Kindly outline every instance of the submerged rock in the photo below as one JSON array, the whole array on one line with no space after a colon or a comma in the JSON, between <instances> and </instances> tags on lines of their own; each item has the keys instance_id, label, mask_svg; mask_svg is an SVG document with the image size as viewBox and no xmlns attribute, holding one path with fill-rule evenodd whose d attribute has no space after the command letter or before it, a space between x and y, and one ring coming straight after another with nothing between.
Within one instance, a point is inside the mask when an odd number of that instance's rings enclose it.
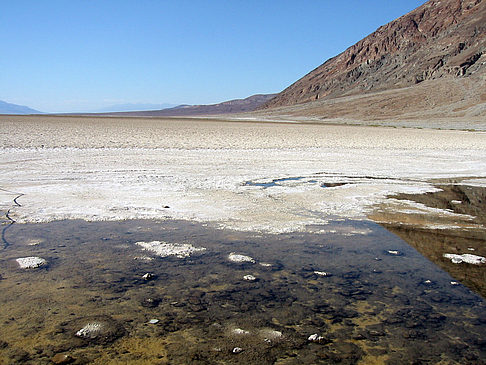
<instances>
[{"instance_id":1,"label":"submerged rock","mask_svg":"<svg viewBox=\"0 0 486 365\"><path fill-rule=\"evenodd\" d=\"M459 254L444 254L443 257L450 259L452 263L456 264L465 263L477 265L485 264L486 263L486 259L485 257L469 254L457 255Z\"/></svg>"},{"instance_id":2,"label":"submerged rock","mask_svg":"<svg viewBox=\"0 0 486 365\"><path fill-rule=\"evenodd\" d=\"M98 322L90 322L92 323L87 323L84 327L77 331L75 335L86 339L93 339L97 337L102 333L103 325L102 323Z\"/></svg>"},{"instance_id":3,"label":"submerged rock","mask_svg":"<svg viewBox=\"0 0 486 365\"><path fill-rule=\"evenodd\" d=\"M37 257L31 256L33 257L25 257L16 259L16 261L20 267L20 268L25 269L30 269L37 268L45 266L47 266L47 262L44 258Z\"/></svg>"},{"instance_id":4,"label":"submerged rock","mask_svg":"<svg viewBox=\"0 0 486 365\"><path fill-rule=\"evenodd\" d=\"M67 331L64 333L70 333L80 340L82 340L79 345L83 346L83 343L87 342L99 344L107 344L112 342L126 333L126 332L122 325L109 316L102 315L100 316L91 316L77 319L70 322L66 323Z\"/></svg>"},{"instance_id":5,"label":"submerged rock","mask_svg":"<svg viewBox=\"0 0 486 365\"><path fill-rule=\"evenodd\" d=\"M72 363L75 360L70 356L71 355L59 353L52 357L51 362L54 364L60 365Z\"/></svg>"}]
</instances>

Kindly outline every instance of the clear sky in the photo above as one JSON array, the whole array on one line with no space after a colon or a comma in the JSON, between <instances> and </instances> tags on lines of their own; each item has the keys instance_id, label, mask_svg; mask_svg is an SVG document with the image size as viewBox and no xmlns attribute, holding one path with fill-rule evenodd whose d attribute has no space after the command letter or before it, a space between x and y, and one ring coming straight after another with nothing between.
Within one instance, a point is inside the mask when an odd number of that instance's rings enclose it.
<instances>
[{"instance_id":1,"label":"clear sky","mask_svg":"<svg viewBox=\"0 0 486 365\"><path fill-rule=\"evenodd\" d=\"M271 93L280 91L331 57L335 56L379 27L423 4L426 0L354 0L342 1L320 0L269 1L265 0L195 0L191 1L121 0L0 0L0 100L28 106L45 112L60 112L92 110L112 104L137 103L204 104L245 97L258 93Z\"/></svg>"}]
</instances>

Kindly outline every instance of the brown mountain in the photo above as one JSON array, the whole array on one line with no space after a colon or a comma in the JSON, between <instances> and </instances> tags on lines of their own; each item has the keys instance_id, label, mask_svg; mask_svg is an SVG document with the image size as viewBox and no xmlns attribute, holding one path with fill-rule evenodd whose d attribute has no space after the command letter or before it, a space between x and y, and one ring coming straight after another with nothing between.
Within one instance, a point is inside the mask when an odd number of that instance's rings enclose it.
<instances>
[{"instance_id":1,"label":"brown mountain","mask_svg":"<svg viewBox=\"0 0 486 365\"><path fill-rule=\"evenodd\" d=\"M446 111L465 116L469 114L486 118L486 0L430 0L415 10L383 26L342 53L326 62L284 90L260 108L265 109L309 103L296 109L281 109L284 114L305 114L314 116L343 117L363 116L363 111L370 118L413 114L418 106L433 111L432 116L446 116ZM353 108L360 112L353 113Z\"/></svg>"},{"instance_id":2,"label":"brown mountain","mask_svg":"<svg viewBox=\"0 0 486 365\"><path fill-rule=\"evenodd\" d=\"M216 104L206 105L183 105L171 108L158 110L129 112L109 113L111 115L140 116L195 116L206 115L227 114L247 112L253 111L269 100L273 98L276 94L258 94L242 99L236 99Z\"/></svg>"}]
</instances>

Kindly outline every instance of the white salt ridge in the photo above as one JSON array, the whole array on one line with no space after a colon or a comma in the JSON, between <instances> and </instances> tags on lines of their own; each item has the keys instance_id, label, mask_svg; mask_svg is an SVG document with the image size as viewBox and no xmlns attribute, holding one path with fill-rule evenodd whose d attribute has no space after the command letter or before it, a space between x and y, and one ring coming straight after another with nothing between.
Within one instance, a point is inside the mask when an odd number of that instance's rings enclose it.
<instances>
[{"instance_id":1,"label":"white salt ridge","mask_svg":"<svg viewBox=\"0 0 486 365\"><path fill-rule=\"evenodd\" d=\"M464 254L460 255L456 254L444 254L443 257L450 259L452 263L456 264L465 263L477 265L485 264L486 263L486 259L485 257L469 254Z\"/></svg>"},{"instance_id":2,"label":"white salt ridge","mask_svg":"<svg viewBox=\"0 0 486 365\"><path fill-rule=\"evenodd\" d=\"M101 332L103 328L102 324L98 322L87 323L83 328L76 332L76 336L88 339L92 339L97 337Z\"/></svg>"},{"instance_id":3,"label":"white salt ridge","mask_svg":"<svg viewBox=\"0 0 486 365\"><path fill-rule=\"evenodd\" d=\"M24 258L20 258L16 259L16 261L22 269L29 269L38 268L47 265L47 261L45 259L38 257L22 257Z\"/></svg>"},{"instance_id":4,"label":"white salt ridge","mask_svg":"<svg viewBox=\"0 0 486 365\"><path fill-rule=\"evenodd\" d=\"M136 245L141 246L145 250L152 252L158 256L163 257L174 256L178 258L185 258L189 257L193 254L202 252L207 249L203 247L195 247L190 244L184 243L169 243L161 241L157 241L145 242L139 241L141 242L136 242Z\"/></svg>"},{"instance_id":5,"label":"white salt ridge","mask_svg":"<svg viewBox=\"0 0 486 365\"><path fill-rule=\"evenodd\" d=\"M255 260L249 256L234 253L230 253L228 256L228 259L233 262L242 263L247 262L251 263L255 263Z\"/></svg>"}]
</instances>

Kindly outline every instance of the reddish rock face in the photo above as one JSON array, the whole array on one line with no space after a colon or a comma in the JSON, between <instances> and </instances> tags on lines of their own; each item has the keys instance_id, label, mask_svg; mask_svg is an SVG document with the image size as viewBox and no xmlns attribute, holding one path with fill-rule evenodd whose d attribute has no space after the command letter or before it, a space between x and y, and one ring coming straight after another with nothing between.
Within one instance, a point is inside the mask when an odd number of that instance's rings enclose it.
<instances>
[{"instance_id":1,"label":"reddish rock face","mask_svg":"<svg viewBox=\"0 0 486 365\"><path fill-rule=\"evenodd\" d=\"M290 86L264 105L262 109L296 104L347 95L401 88L413 85L426 80L445 78L463 78L479 73L484 74L486 62L486 1L478 0L431 0L413 11L383 26L339 55L329 60Z\"/></svg>"}]
</instances>

